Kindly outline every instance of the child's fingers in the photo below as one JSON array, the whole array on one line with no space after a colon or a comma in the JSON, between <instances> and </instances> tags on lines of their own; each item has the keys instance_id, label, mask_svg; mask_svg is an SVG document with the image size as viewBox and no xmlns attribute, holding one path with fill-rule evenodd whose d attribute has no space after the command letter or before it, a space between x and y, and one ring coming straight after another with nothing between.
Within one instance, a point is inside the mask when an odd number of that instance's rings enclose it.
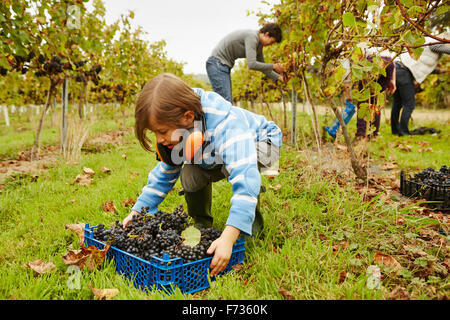
<instances>
[{"instance_id":1,"label":"child's fingers","mask_svg":"<svg viewBox=\"0 0 450 320\"><path fill-rule=\"evenodd\" d=\"M215 241L213 241L207 251L207 254L211 254L215 251L217 244L217 242Z\"/></svg>"}]
</instances>

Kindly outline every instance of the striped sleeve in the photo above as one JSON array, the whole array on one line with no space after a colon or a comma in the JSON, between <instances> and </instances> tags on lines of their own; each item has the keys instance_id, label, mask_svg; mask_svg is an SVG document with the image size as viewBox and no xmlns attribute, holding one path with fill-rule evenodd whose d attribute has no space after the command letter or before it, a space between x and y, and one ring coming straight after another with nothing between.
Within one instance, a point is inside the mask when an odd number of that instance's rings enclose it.
<instances>
[{"instance_id":1,"label":"striped sleeve","mask_svg":"<svg viewBox=\"0 0 450 320\"><path fill-rule=\"evenodd\" d=\"M142 208L149 207L148 213L154 214L157 210L158 206L164 199L175 184L180 175L182 166L172 167L160 161L157 166L149 173L147 185L142 189L142 193L138 198L132 209L138 212L142 212Z\"/></svg>"},{"instance_id":2,"label":"striped sleeve","mask_svg":"<svg viewBox=\"0 0 450 320\"><path fill-rule=\"evenodd\" d=\"M254 219L256 206L261 184L261 179L257 164L257 154L252 132L248 130L238 129L230 129L224 131L228 134L223 134L218 137L216 147L220 156L224 163L227 170L230 175L228 180L232 185L233 194L231 200L231 205L229 215L226 224L233 226L250 236Z\"/></svg>"}]
</instances>

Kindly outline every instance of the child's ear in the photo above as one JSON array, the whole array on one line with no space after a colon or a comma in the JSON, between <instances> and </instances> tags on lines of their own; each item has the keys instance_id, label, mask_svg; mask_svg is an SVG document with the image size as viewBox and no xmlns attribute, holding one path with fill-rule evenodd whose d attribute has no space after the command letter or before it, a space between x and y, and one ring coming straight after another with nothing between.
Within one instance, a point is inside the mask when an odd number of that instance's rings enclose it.
<instances>
[{"instance_id":1,"label":"child's ear","mask_svg":"<svg viewBox=\"0 0 450 320\"><path fill-rule=\"evenodd\" d=\"M181 121L183 126L188 127L189 127L193 124L195 117L195 115L193 111L191 110L187 110L183 115Z\"/></svg>"}]
</instances>

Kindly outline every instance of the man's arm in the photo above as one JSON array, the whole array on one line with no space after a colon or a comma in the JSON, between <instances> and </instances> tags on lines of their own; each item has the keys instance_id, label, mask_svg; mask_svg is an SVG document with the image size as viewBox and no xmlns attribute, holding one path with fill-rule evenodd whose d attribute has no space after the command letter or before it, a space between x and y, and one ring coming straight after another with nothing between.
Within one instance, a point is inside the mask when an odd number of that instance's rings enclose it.
<instances>
[{"instance_id":1,"label":"man's arm","mask_svg":"<svg viewBox=\"0 0 450 320\"><path fill-rule=\"evenodd\" d=\"M431 45L430 48L431 51L438 54L450 54L450 46L445 44L434 44L436 45Z\"/></svg>"},{"instance_id":2,"label":"man's arm","mask_svg":"<svg viewBox=\"0 0 450 320\"><path fill-rule=\"evenodd\" d=\"M248 36L245 40L245 45L247 64L250 69L260 71L264 73L268 77L275 81L277 80L280 75L273 70L273 64L267 63L264 62L264 58L258 57L257 49L258 45L258 39L252 36Z\"/></svg>"}]
</instances>

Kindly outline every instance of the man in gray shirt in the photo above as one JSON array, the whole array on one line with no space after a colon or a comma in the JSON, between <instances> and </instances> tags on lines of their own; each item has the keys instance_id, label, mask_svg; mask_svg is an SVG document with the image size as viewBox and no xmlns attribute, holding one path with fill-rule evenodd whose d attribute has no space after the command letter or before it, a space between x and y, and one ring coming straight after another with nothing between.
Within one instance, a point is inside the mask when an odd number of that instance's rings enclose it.
<instances>
[{"instance_id":1,"label":"man in gray shirt","mask_svg":"<svg viewBox=\"0 0 450 320\"><path fill-rule=\"evenodd\" d=\"M275 81L280 81L285 82L286 80L284 76L280 74L286 71L285 67L277 63L273 64L264 62L263 47L271 45L276 42L281 42L282 34L281 30L277 24L273 23L267 23L259 30L238 30L231 33L221 40L213 50L206 63L207 74L214 91L219 94L232 104L232 87L230 74L235 62L239 58L246 58L248 67L253 70L257 70L262 72L269 78Z\"/></svg>"}]
</instances>

